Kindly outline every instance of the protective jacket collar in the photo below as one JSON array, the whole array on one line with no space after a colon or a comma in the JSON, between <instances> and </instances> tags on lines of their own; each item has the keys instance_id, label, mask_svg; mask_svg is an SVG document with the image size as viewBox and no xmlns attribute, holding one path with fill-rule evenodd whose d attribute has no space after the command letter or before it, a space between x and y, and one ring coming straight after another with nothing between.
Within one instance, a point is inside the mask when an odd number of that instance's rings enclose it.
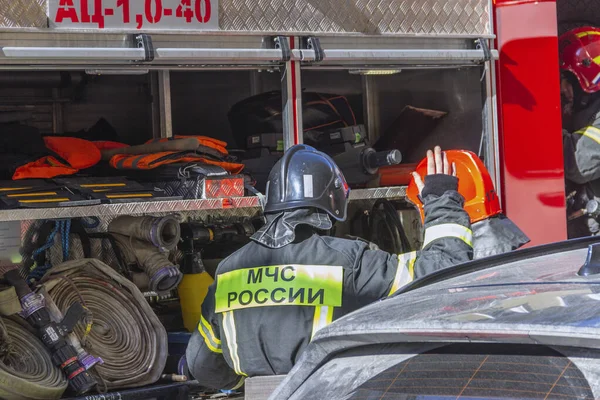
<instances>
[{"instance_id":1,"label":"protective jacket collar","mask_svg":"<svg viewBox=\"0 0 600 400\"><path fill-rule=\"evenodd\" d=\"M331 229L333 225L327 213L315 211L310 209L297 209L295 210L266 215L267 223L255 233L251 238L255 242L262 244L270 248L280 248L294 241L296 236L295 230L298 225L308 225L320 230L327 230Z\"/></svg>"}]
</instances>

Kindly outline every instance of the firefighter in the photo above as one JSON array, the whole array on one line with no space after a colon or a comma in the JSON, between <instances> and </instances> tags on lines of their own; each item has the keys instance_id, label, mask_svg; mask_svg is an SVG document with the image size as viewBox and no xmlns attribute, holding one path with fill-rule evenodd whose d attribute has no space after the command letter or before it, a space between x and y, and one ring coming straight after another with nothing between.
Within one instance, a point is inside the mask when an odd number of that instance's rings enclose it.
<instances>
[{"instance_id":1,"label":"firefighter","mask_svg":"<svg viewBox=\"0 0 600 400\"><path fill-rule=\"evenodd\" d=\"M329 156L306 145L296 145L288 150L271 171L268 182L265 209L266 223L252 238L251 242L221 262L202 306L201 319L189 342L186 353L187 364L192 375L204 386L217 389L236 389L241 387L246 377L288 374L318 330L344 315L368 304L391 295L414 279L472 259L472 234L468 215L463 208L464 199L457 191L458 179L453 175L445 153L438 147L428 153L428 172L424 179L414 175L424 202L425 216L425 236L422 251L397 255L371 249L368 242L326 236L335 221L346 220L349 189L340 170Z\"/></svg>"},{"instance_id":2,"label":"firefighter","mask_svg":"<svg viewBox=\"0 0 600 400\"><path fill-rule=\"evenodd\" d=\"M580 210L585 209L588 202L594 198L594 193L600 195L600 122L600 27L580 27L561 35L559 39L559 49L561 80L561 100L563 128L563 143L567 184L569 223L569 237L586 236L599 233L600 228L594 214L582 215Z\"/></svg>"}]
</instances>

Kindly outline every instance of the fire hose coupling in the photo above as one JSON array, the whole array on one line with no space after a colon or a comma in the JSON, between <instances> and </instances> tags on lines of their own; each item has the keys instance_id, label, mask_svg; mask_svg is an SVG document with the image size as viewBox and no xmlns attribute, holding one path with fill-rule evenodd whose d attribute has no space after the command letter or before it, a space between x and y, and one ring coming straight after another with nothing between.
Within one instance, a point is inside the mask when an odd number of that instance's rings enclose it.
<instances>
[{"instance_id":1,"label":"fire hose coupling","mask_svg":"<svg viewBox=\"0 0 600 400\"><path fill-rule=\"evenodd\" d=\"M157 272L153 274L150 280L150 289L158 293L163 293L171 290L178 286L181 281L183 276L178 267L176 266L161 267Z\"/></svg>"},{"instance_id":2,"label":"fire hose coupling","mask_svg":"<svg viewBox=\"0 0 600 400\"><path fill-rule=\"evenodd\" d=\"M164 217L144 217L122 216L114 219L109 225L108 232L112 234L118 234L141 240L150 243L161 251L171 250L175 249L179 241L181 235L179 221L175 215L169 215Z\"/></svg>"},{"instance_id":3,"label":"fire hose coupling","mask_svg":"<svg viewBox=\"0 0 600 400\"><path fill-rule=\"evenodd\" d=\"M31 291L25 280L20 275L18 270L10 270L4 274L5 280L14 287L23 308L21 315L30 325L36 329L39 338L52 355L52 361L63 371L69 382L69 386L75 394L83 394L95 387L97 383L94 379L79 361L77 352L73 346L66 340L66 336L72 332L76 324L82 319L86 312L82 305L76 301L69 307L62 321L54 322L42 296Z\"/></svg>"},{"instance_id":4,"label":"fire hose coupling","mask_svg":"<svg viewBox=\"0 0 600 400\"><path fill-rule=\"evenodd\" d=\"M44 297L39 294L31 292L20 299L22 310L19 314L22 318L26 319L28 318L37 311L45 307L45 301Z\"/></svg>"}]
</instances>

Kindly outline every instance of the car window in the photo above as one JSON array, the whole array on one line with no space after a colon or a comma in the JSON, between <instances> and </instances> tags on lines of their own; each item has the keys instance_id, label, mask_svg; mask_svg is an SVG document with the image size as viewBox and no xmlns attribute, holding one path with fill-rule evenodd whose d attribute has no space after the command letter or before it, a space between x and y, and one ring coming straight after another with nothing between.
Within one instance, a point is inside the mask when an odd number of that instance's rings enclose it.
<instances>
[{"instance_id":1,"label":"car window","mask_svg":"<svg viewBox=\"0 0 600 400\"><path fill-rule=\"evenodd\" d=\"M581 372L570 360L559 353L544 346L489 344L453 344L444 345L415 354L395 346L373 346L341 354L328 362L307 380L300 390L294 394L293 399L317 399L322 398L352 400L427 400L466 399L470 400L513 399L533 400L544 399L582 400L594 398L588 382Z\"/></svg>"}]
</instances>

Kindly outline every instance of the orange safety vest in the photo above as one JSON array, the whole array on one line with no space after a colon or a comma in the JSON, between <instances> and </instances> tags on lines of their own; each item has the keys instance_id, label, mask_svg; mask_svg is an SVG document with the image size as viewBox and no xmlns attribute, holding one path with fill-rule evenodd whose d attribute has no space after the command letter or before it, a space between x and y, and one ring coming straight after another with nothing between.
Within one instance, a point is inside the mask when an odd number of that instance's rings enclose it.
<instances>
[{"instance_id":1,"label":"orange safety vest","mask_svg":"<svg viewBox=\"0 0 600 400\"><path fill-rule=\"evenodd\" d=\"M127 169L147 170L156 168L160 166L177 163L201 163L219 166L233 174L238 174L243 170L244 166L243 164L214 160L193 152L162 152L153 154L133 155L119 154L112 157L110 161L111 167L122 170Z\"/></svg>"},{"instance_id":2,"label":"orange safety vest","mask_svg":"<svg viewBox=\"0 0 600 400\"><path fill-rule=\"evenodd\" d=\"M50 178L63 175L72 175L83 169L90 168L99 162L101 158L100 150L91 142L86 140L70 137L43 137L46 147L58 156L46 156L17 168L12 179L15 180L37 178L39 179Z\"/></svg>"},{"instance_id":3,"label":"orange safety vest","mask_svg":"<svg viewBox=\"0 0 600 400\"><path fill-rule=\"evenodd\" d=\"M229 154L226 148L227 143L223 141L209 137L203 136L197 136L193 135L187 136L180 135L176 135L171 138L165 138L151 139L145 143L163 143L172 140L182 139L193 138L197 139L199 147L204 146L210 148L219 152L223 157Z\"/></svg>"},{"instance_id":4,"label":"orange safety vest","mask_svg":"<svg viewBox=\"0 0 600 400\"><path fill-rule=\"evenodd\" d=\"M201 163L219 166L233 174L238 174L243 170L244 166L243 164L227 162L212 158L206 155L188 151L178 152L162 152L149 154L137 155L118 154L112 157L110 161L111 167L122 170L127 169L147 170L156 168L163 165L178 163ZM145 143L163 143L172 140L191 138L197 139L199 149L203 147L211 153L224 157L229 154L226 148L227 143L220 140L204 136L189 136L177 135L171 138L163 138L151 139Z\"/></svg>"}]
</instances>

